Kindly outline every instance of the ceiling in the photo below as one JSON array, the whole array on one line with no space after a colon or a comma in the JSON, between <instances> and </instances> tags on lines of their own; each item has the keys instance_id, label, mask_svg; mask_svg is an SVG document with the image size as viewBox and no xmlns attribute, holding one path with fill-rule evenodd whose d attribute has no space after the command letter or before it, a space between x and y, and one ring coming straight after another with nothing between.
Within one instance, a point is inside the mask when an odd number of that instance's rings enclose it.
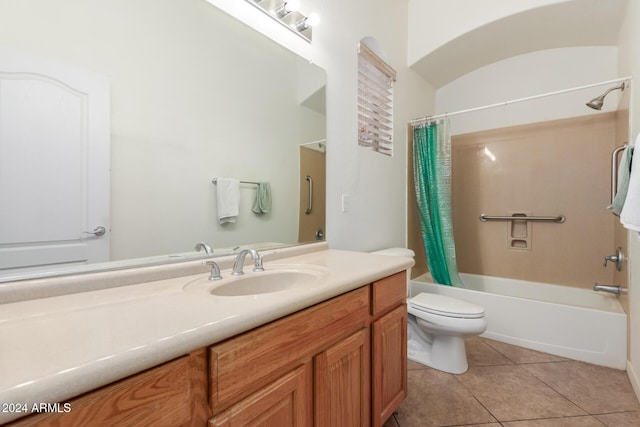
<instances>
[{"instance_id":1,"label":"ceiling","mask_svg":"<svg viewBox=\"0 0 640 427\"><path fill-rule=\"evenodd\" d=\"M478 68L513 56L546 49L582 46L617 46L619 33L623 20L628 0L574 0L536 8L502 18L470 31L427 53L410 67L417 72L436 89ZM425 27L424 34L428 37L428 28Z\"/></svg>"}]
</instances>

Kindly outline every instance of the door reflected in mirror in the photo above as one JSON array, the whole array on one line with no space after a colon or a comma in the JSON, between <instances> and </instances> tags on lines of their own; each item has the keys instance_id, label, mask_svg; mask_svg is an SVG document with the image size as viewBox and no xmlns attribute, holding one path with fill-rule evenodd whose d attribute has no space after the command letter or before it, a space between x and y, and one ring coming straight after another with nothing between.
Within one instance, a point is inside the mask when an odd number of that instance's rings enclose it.
<instances>
[{"instance_id":1,"label":"door reflected in mirror","mask_svg":"<svg viewBox=\"0 0 640 427\"><path fill-rule=\"evenodd\" d=\"M324 240L325 216L325 205L326 193L325 188L326 140L321 140L316 142L300 145L300 186L299 233L299 241L303 242L315 240Z\"/></svg>"}]
</instances>

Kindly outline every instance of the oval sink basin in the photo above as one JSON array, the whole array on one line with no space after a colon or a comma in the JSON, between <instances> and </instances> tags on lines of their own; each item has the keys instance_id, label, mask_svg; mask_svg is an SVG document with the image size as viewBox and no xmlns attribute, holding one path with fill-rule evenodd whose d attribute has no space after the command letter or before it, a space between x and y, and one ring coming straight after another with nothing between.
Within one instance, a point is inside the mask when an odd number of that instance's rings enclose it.
<instances>
[{"instance_id":1,"label":"oval sink basin","mask_svg":"<svg viewBox=\"0 0 640 427\"><path fill-rule=\"evenodd\" d=\"M226 297L235 296L247 296L272 293L311 287L318 284L320 280L327 273L325 268L312 268L308 266L276 266L270 267L266 266L264 272L252 272L249 266L242 276L233 276L227 271L223 272L223 279L216 281L209 281L207 277L192 281L185 286L185 290L188 291Z\"/></svg>"}]
</instances>

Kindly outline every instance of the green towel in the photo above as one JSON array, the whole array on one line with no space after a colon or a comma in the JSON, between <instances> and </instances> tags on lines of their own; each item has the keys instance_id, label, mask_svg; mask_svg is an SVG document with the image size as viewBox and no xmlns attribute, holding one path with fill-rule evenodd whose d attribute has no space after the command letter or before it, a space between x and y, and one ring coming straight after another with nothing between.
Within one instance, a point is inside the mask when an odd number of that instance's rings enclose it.
<instances>
[{"instance_id":1,"label":"green towel","mask_svg":"<svg viewBox=\"0 0 640 427\"><path fill-rule=\"evenodd\" d=\"M606 208L619 216L621 212L625 202L628 189L634 147L631 146L624 149L620 163L618 173L617 192L611 205Z\"/></svg>"},{"instance_id":2,"label":"green towel","mask_svg":"<svg viewBox=\"0 0 640 427\"><path fill-rule=\"evenodd\" d=\"M252 207L252 211L257 214L265 214L270 212L272 203L272 200L270 184L267 182L261 182L257 184L256 198Z\"/></svg>"}]
</instances>

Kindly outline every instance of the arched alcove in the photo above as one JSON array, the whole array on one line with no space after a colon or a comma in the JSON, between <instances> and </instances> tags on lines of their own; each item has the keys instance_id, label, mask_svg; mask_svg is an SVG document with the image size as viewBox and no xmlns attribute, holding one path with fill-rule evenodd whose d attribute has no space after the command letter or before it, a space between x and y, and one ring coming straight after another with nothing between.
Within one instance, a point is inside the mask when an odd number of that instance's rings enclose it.
<instances>
[{"instance_id":1,"label":"arched alcove","mask_svg":"<svg viewBox=\"0 0 640 427\"><path fill-rule=\"evenodd\" d=\"M572 0L533 8L496 19L467 31L431 50L413 56L419 58L409 65L436 88L440 87L471 71L489 64L514 56L541 50L566 47L589 46L613 46L617 44L619 30L628 0ZM434 37L429 32L431 27L423 23L419 30L411 29L410 34L414 37ZM438 18L430 15L426 21ZM452 20L455 26L455 17L451 16ZM438 19L449 19L444 16Z\"/></svg>"}]
</instances>

